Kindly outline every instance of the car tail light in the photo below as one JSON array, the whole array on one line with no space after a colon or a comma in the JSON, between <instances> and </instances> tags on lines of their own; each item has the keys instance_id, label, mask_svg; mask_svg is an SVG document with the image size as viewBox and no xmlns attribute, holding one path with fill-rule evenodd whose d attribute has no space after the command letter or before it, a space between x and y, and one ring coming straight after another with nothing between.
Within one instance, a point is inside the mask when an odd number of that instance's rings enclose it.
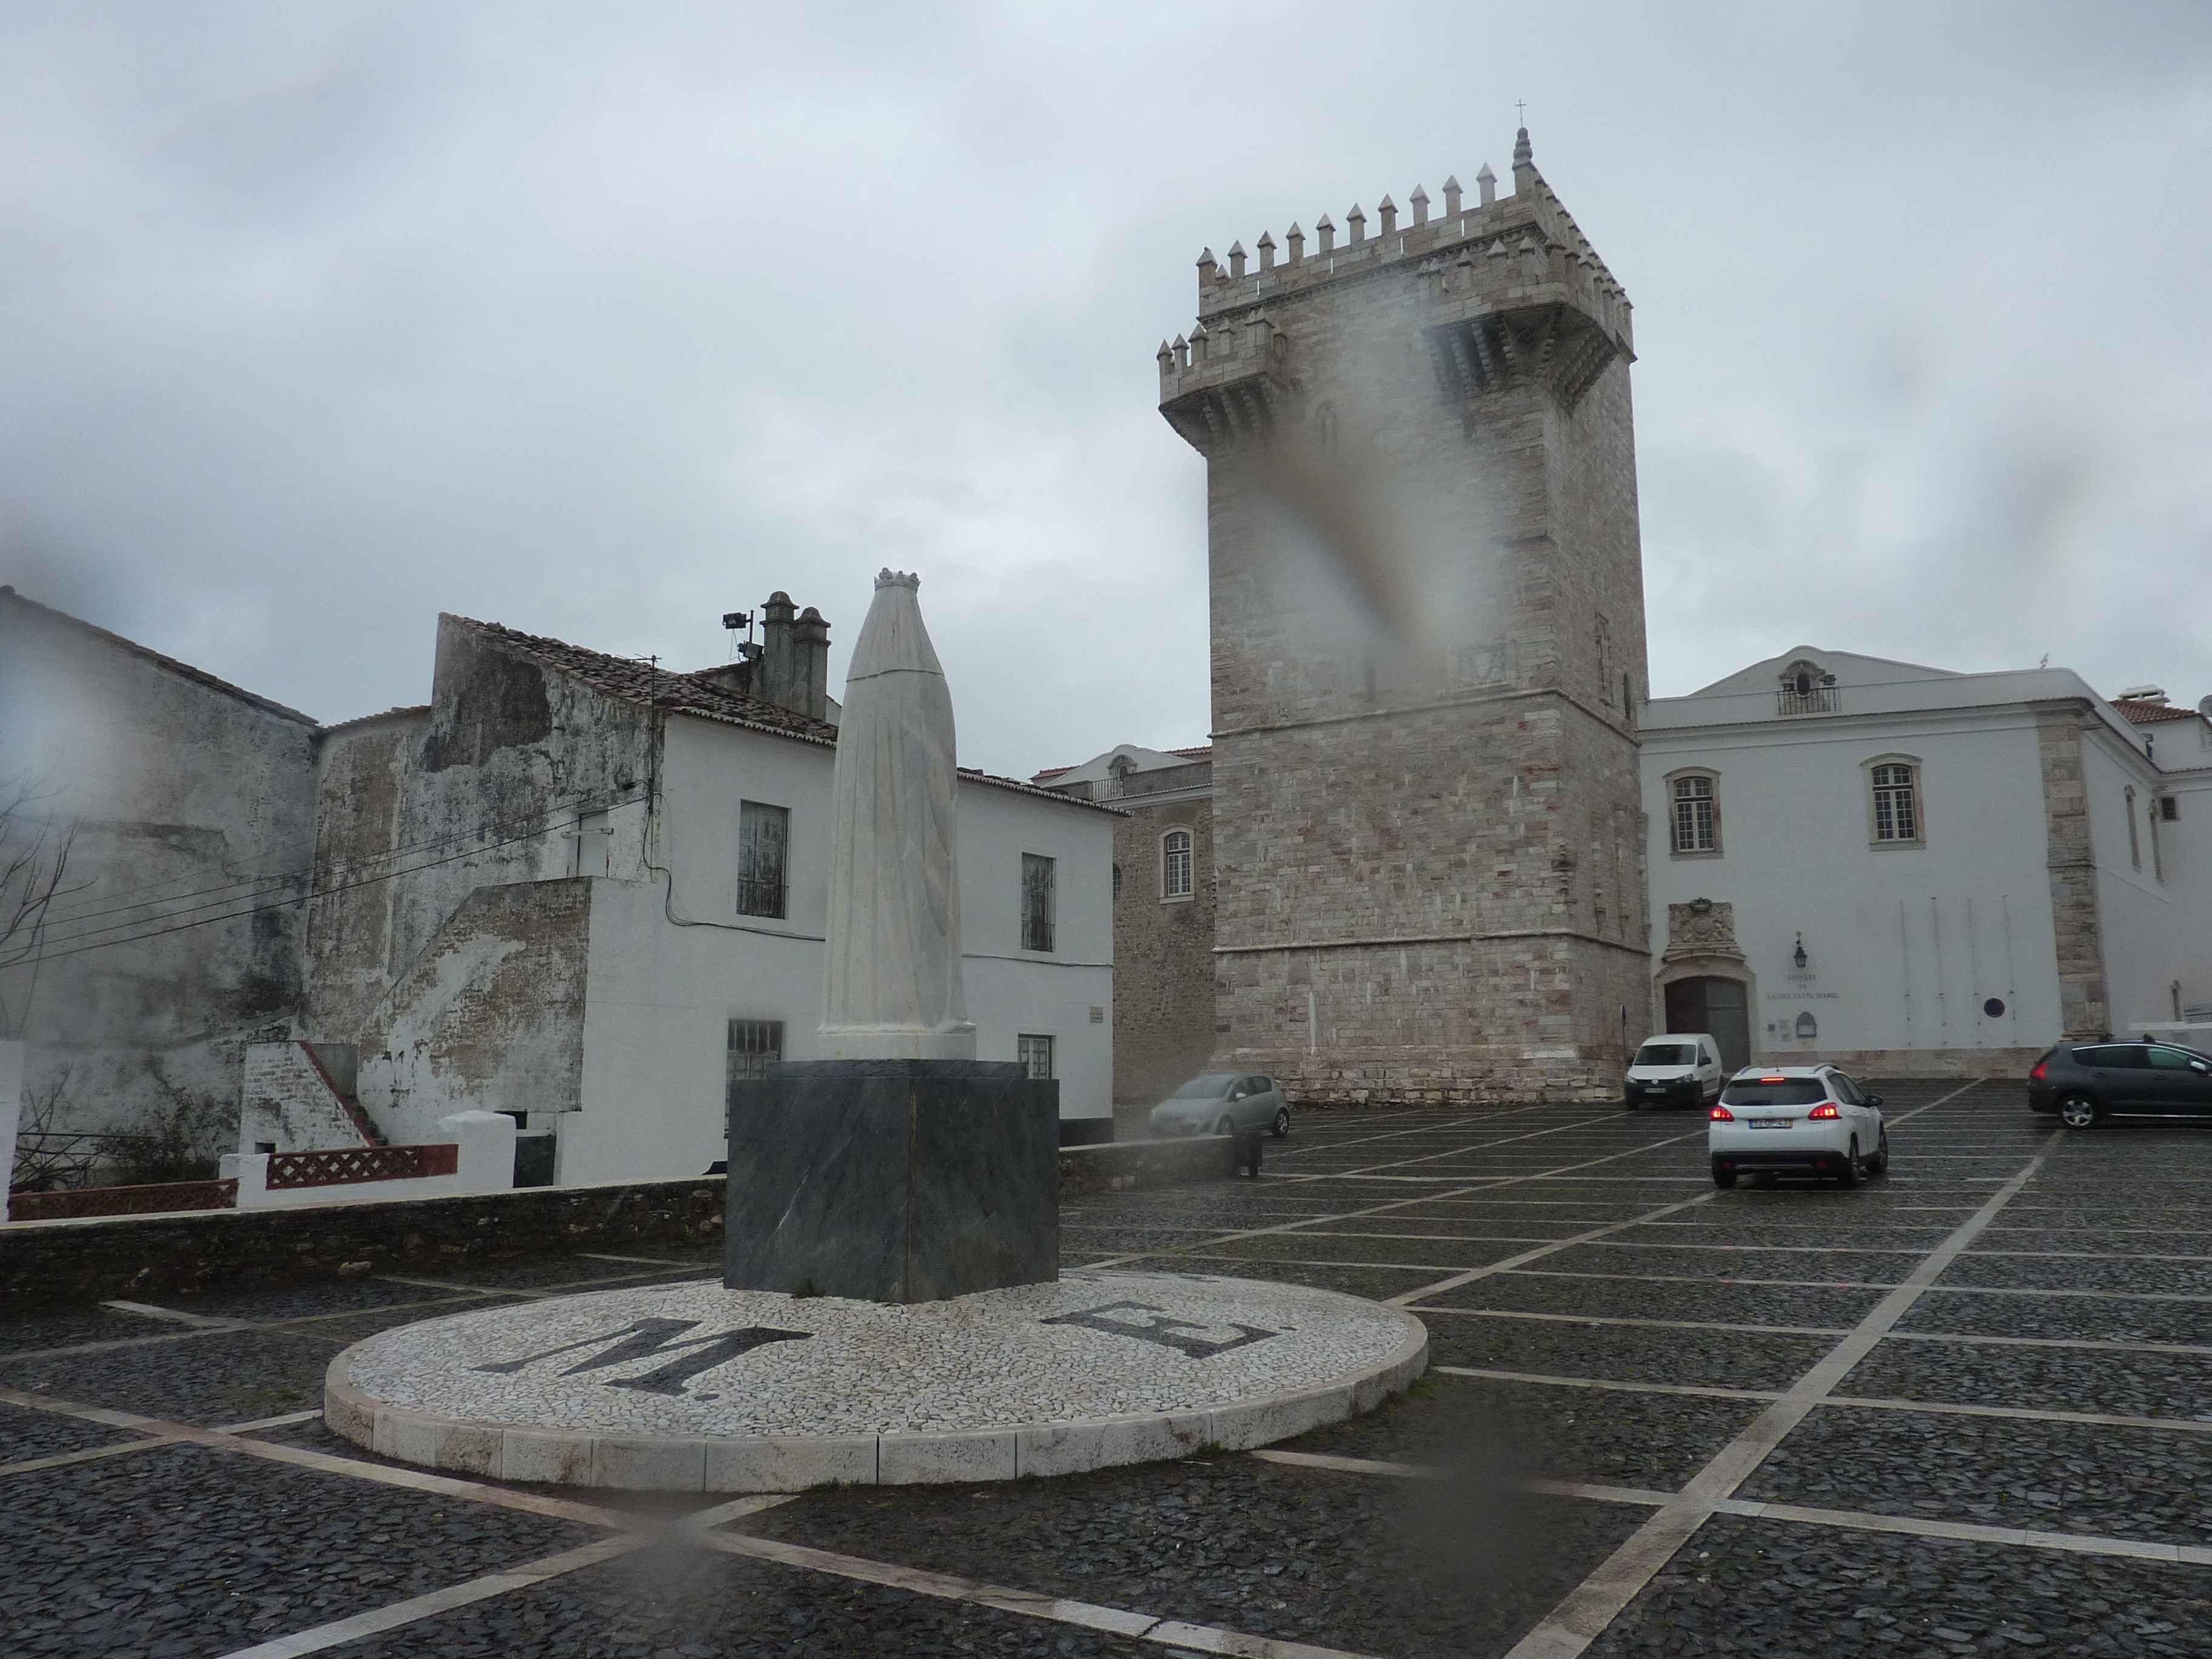
<instances>
[{"instance_id":1,"label":"car tail light","mask_svg":"<svg viewBox=\"0 0 2212 1659\"><path fill-rule=\"evenodd\" d=\"M2030 1080L2038 1083L2045 1081L2047 1076L2047 1063L2039 1061L2030 1072Z\"/></svg>"},{"instance_id":2,"label":"car tail light","mask_svg":"<svg viewBox=\"0 0 2212 1659\"><path fill-rule=\"evenodd\" d=\"M1840 1116L1836 1104L1825 1103L1814 1107L1808 1115L1811 1119L1820 1120L1834 1120Z\"/></svg>"},{"instance_id":3,"label":"car tail light","mask_svg":"<svg viewBox=\"0 0 2212 1659\"><path fill-rule=\"evenodd\" d=\"M1763 1076L1758 1079L1761 1084L1778 1085L1786 1083L1789 1079L1781 1075Z\"/></svg>"},{"instance_id":4,"label":"car tail light","mask_svg":"<svg viewBox=\"0 0 2212 1659\"><path fill-rule=\"evenodd\" d=\"M1711 1109L1710 1116L1712 1121L1735 1121L1734 1115L1725 1105L1717 1104Z\"/></svg>"}]
</instances>

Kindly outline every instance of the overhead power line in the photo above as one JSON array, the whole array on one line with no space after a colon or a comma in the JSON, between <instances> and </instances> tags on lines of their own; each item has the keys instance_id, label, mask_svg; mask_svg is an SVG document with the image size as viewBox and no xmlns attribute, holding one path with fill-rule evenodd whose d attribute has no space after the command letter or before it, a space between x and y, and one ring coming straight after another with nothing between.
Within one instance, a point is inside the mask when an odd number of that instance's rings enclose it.
<instances>
[{"instance_id":1,"label":"overhead power line","mask_svg":"<svg viewBox=\"0 0 2212 1659\"><path fill-rule=\"evenodd\" d=\"M143 941L191 929L290 908L476 856L495 848L532 838L562 820L564 814L544 820L521 833L401 869L392 870L313 890L274 903L256 905L116 939L77 945L72 950L27 951L5 966L9 968L43 964L94 951ZM623 804L643 796L633 795L611 804Z\"/></svg>"}]
</instances>

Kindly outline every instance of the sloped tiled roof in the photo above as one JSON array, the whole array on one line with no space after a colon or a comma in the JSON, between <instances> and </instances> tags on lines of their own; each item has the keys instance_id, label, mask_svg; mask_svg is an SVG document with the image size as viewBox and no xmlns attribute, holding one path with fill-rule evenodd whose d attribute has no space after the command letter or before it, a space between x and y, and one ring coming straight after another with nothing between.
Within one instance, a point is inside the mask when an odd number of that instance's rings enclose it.
<instances>
[{"instance_id":1,"label":"sloped tiled roof","mask_svg":"<svg viewBox=\"0 0 2212 1659\"><path fill-rule=\"evenodd\" d=\"M312 726L319 725L313 716L246 690L205 672L72 616L31 600L8 586L0 586L0 601L14 604L41 621L61 624L115 647L137 659L152 664L184 678L287 720Z\"/></svg>"},{"instance_id":2,"label":"sloped tiled roof","mask_svg":"<svg viewBox=\"0 0 2212 1659\"><path fill-rule=\"evenodd\" d=\"M2191 720L2202 718L2194 708L2152 702L2147 699L2123 699L2112 701L2111 707L2132 725L2149 725L2174 720Z\"/></svg>"},{"instance_id":3,"label":"sloped tiled roof","mask_svg":"<svg viewBox=\"0 0 2212 1659\"><path fill-rule=\"evenodd\" d=\"M546 636L532 635L495 623L455 616L451 619L616 699L671 710L721 718L780 732L835 742L836 726L749 694L719 686L696 675L658 668L648 663L601 653Z\"/></svg>"},{"instance_id":4,"label":"sloped tiled roof","mask_svg":"<svg viewBox=\"0 0 2212 1659\"><path fill-rule=\"evenodd\" d=\"M1044 785L1091 763L1086 762L1044 769L1032 774L1030 780L1032 784ZM1210 759L1212 752L1212 744L1176 748L1163 751L1192 762Z\"/></svg>"},{"instance_id":5,"label":"sloped tiled roof","mask_svg":"<svg viewBox=\"0 0 2212 1659\"><path fill-rule=\"evenodd\" d=\"M608 696L629 702L747 726L834 748L838 727L744 693L726 689L702 677L720 671L684 673L656 669L651 665L466 617L452 616L450 619ZM1054 803L1124 816L1118 809L1085 801L969 768L959 768L960 777Z\"/></svg>"}]
</instances>

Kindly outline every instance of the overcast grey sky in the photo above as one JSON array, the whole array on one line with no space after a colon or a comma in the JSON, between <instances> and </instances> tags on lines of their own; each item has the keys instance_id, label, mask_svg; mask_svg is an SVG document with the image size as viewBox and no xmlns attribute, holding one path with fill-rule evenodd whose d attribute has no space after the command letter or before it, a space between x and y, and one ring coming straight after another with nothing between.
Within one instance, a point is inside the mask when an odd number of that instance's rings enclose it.
<instances>
[{"instance_id":1,"label":"overcast grey sky","mask_svg":"<svg viewBox=\"0 0 2212 1659\"><path fill-rule=\"evenodd\" d=\"M879 565L917 568L971 763L1020 774L1129 742L1200 742L1207 724L1202 464L1155 413L1157 341L1189 325L1196 252L1510 161L1516 99L1526 99L1537 161L1637 304L1639 471L1655 692L1679 692L1802 641L1967 669L2065 664L2106 691L2148 679L2194 702L2212 678L2212 4L2139 4L1060 6L156 3L0 6L0 580L332 722L427 696L436 612L445 609L690 668L726 655L718 617L781 586L831 618L838 680Z\"/></svg>"}]
</instances>

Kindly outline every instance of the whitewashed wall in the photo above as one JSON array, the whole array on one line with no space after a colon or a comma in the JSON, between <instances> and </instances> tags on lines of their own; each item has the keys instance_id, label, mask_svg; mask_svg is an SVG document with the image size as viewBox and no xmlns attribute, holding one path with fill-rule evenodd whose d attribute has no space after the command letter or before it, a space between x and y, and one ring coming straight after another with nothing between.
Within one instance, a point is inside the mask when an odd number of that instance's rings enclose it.
<instances>
[{"instance_id":1,"label":"whitewashed wall","mask_svg":"<svg viewBox=\"0 0 2212 1659\"><path fill-rule=\"evenodd\" d=\"M2112 1021L2116 1031L2174 1018L2175 983L2185 1007L2212 1000L2212 873L2206 867L2212 841L2212 779L2156 777L2148 761L2121 737L2099 729L2084 734L2084 777L2088 793ZM2152 823L2157 794L2172 792L2180 803L2178 822ZM2131 856L2126 790L2135 789L2136 843ZM2163 760L2194 759L2179 741L2164 744ZM2194 733L2185 727L2180 737L2193 741Z\"/></svg>"},{"instance_id":2,"label":"whitewashed wall","mask_svg":"<svg viewBox=\"0 0 2212 1659\"><path fill-rule=\"evenodd\" d=\"M1655 959L1666 947L1667 905L1703 896L1735 902L1737 935L1755 975L1759 1005L1751 1014L1753 1052L1765 1057L1893 1050L2039 1048L2057 1037L2060 1020L2038 755L2033 719L2024 712L1965 710L1920 715L1824 716L1679 731L1645 729L1641 765L1647 815ZM1926 845L1916 849L1871 845L1866 761L1891 753L1919 759ZM1693 765L1717 772L1723 849L1718 858L1675 856L1671 850L1667 775ZM1790 1034L1801 1011L1813 1012L1819 1032L1808 1043ZM1802 930L1811 978L1794 979L1793 947ZM2007 1006L2000 1018L1982 1012L1992 996Z\"/></svg>"},{"instance_id":3,"label":"whitewashed wall","mask_svg":"<svg viewBox=\"0 0 2212 1659\"><path fill-rule=\"evenodd\" d=\"M663 759L660 865L673 876L592 881L580 1109L559 1118L561 1183L699 1174L724 1155L722 1111L728 1021L733 1018L782 1021L787 1058L813 1058L820 1009L833 750L719 722L683 716L670 719ZM1111 816L964 781L959 796L959 849L967 995L981 1059L1012 1060L1023 1032L1053 1035L1063 1120L1111 1116ZM738 805L748 798L791 811L787 916L781 921L738 915ZM1058 948L1048 957L1019 951L1018 900L1022 851L1058 860Z\"/></svg>"}]
</instances>

